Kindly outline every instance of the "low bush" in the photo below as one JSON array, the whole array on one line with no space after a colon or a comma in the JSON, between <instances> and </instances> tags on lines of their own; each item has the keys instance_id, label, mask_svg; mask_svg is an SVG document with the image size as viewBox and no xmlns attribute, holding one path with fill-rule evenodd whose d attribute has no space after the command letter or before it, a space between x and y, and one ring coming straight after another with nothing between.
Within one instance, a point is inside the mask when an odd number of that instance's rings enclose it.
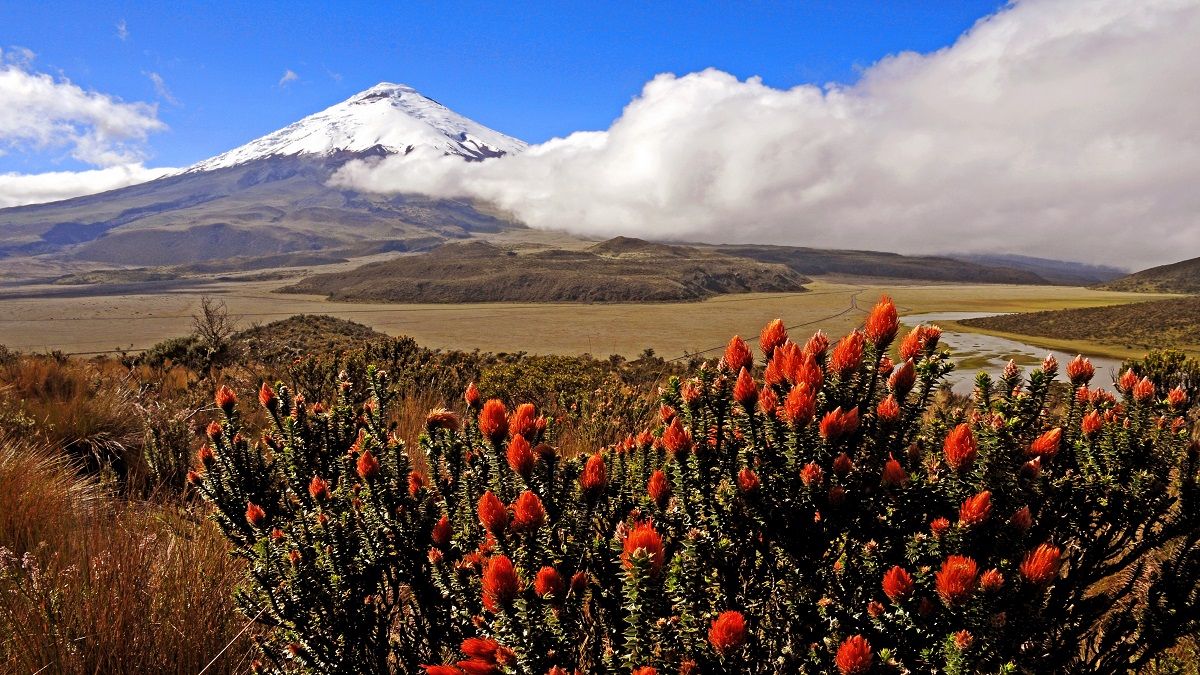
<instances>
[{"instance_id":1,"label":"low bush","mask_svg":"<svg viewBox=\"0 0 1200 675\"><path fill-rule=\"evenodd\" d=\"M665 387L654 428L628 430L622 442L571 458L558 450L557 426L528 404L512 406L468 388L463 413L429 412L418 447L406 447L388 410L396 395L386 372L370 368L341 376L328 401L309 400L285 386L262 386L258 397L270 420L262 431L247 427L233 390L221 387L215 400L220 411L189 480L214 507L214 518L248 568L236 600L264 628L256 671L481 673L656 672L704 673L1121 672L1147 668L1198 627L1194 608L1200 600L1200 458L1187 421L1188 395L1126 371L1114 393L1091 387L1092 367L1080 358L1065 367L1071 393L1062 407L1046 405L1059 365L1051 359L1026 375L1013 366L996 380L981 376L970 406L933 410L930 401L951 366L934 327L919 326L900 342L898 366L886 354L898 331L895 307L885 298L864 325L832 346L820 333L801 346L775 321L760 335L761 365L743 340L734 337L719 364Z\"/></svg>"}]
</instances>

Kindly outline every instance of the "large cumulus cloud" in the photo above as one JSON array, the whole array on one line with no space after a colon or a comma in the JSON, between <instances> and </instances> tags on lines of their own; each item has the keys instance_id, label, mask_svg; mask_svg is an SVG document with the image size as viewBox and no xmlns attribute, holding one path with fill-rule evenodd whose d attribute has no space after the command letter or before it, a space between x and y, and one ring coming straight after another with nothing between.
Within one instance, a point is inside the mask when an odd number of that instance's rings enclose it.
<instances>
[{"instance_id":1,"label":"large cumulus cloud","mask_svg":"<svg viewBox=\"0 0 1200 675\"><path fill-rule=\"evenodd\" d=\"M1139 267L1200 255L1200 13L1199 0L1019 0L979 22L952 45L930 54L901 53L872 65L854 85L798 86L786 91L717 71L654 77L606 131L578 133L534 147L524 155L475 164L418 154L347 165L334 179L337 184L379 192L408 191L488 200L533 226L600 236L621 234L658 238L889 249L905 252L942 251L1012 252Z\"/></svg>"}]
</instances>

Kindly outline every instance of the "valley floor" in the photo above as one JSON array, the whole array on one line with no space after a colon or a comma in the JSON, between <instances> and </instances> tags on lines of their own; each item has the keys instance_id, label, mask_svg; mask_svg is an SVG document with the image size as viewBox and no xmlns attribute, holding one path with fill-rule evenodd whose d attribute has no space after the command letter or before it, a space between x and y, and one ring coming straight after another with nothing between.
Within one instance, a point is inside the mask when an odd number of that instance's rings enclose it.
<instances>
[{"instance_id":1,"label":"valley floor","mask_svg":"<svg viewBox=\"0 0 1200 675\"><path fill-rule=\"evenodd\" d=\"M700 302L648 304L536 304L496 303L436 305L331 302L316 296L273 294L283 281L220 281L199 286L135 291L120 295L91 295L84 297L33 297L26 287L17 298L0 293L0 344L21 351L59 350L70 353L98 353L119 349L142 350L163 339L188 334L202 295L208 294L224 302L243 328L298 314L326 314L363 323L388 334L412 336L422 344L438 348L493 351L635 356L648 347L668 358L711 350L725 343L733 333L752 337L768 321L779 316L801 335L820 329L837 336L857 326L881 293L892 294L903 315L936 312L1016 312L1120 304L1164 297L1150 294L1109 292L1070 287L1002 285L910 284L876 280L829 279L813 282L808 293L726 295ZM1090 351L1119 356L1101 347ZM1086 351L1087 345L1074 344L1073 349Z\"/></svg>"}]
</instances>

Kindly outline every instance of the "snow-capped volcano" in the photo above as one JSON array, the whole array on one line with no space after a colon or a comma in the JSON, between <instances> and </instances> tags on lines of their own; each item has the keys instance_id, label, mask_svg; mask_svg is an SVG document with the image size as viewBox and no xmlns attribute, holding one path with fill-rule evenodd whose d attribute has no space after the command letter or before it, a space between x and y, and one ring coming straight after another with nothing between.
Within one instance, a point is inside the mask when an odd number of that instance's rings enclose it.
<instances>
[{"instance_id":1,"label":"snow-capped volcano","mask_svg":"<svg viewBox=\"0 0 1200 675\"><path fill-rule=\"evenodd\" d=\"M458 114L404 84L380 83L344 101L239 147L188 167L185 172L207 171L234 166L265 158L300 155L328 155L341 152L363 152L379 148L391 153L407 153L421 147L471 160L479 160L522 152L526 147L525 143L484 126Z\"/></svg>"}]
</instances>

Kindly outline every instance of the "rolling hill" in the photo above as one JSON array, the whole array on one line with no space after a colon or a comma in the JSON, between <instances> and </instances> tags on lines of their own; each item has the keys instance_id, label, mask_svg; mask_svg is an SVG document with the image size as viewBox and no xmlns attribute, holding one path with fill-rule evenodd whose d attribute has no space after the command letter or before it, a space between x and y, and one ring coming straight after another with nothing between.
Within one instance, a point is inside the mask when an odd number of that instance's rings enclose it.
<instances>
[{"instance_id":1,"label":"rolling hill","mask_svg":"<svg viewBox=\"0 0 1200 675\"><path fill-rule=\"evenodd\" d=\"M1185 294L1200 294L1200 257L1179 262L1147 269L1104 284L1102 288L1109 290L1144 292L1178 293Z\"/></svg>"},{"instance_id":2,"label":"rolling hill","mask_svg":"<svg viewBox=\"0 0 1200 675\"><path fill-rule=\"evenodd\" d=\"M335 300L410 302L414 303L515 302L656 302L698 300L722 293L803 291L806 278L783 265L760 262L690 247L657 244L621 237L580 249L513 250L482 242L447 244L428 253L369 264L347 272L318 274L282 290L286 292L324 295Z\"/></svg>"}]
</instances>

